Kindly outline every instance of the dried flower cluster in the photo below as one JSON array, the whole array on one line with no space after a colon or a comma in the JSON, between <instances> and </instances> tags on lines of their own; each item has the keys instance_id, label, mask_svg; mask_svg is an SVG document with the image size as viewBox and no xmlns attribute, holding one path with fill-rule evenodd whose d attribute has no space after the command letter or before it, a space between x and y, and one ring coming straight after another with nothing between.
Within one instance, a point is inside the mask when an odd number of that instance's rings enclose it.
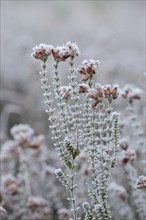
<instances>
[{"instance_id":1,"label":"dried flower cluster","mask_svg":"<svg viewBox=\"0 0 146 220\"><path fill-rule=\"evenodd\" d=\"M141 189L146 188L146 177L144 176L139 176L138 180L137 178L136 187L137 189Z\"/></svg>"},{"instance_id":2,"label":"dried flower cluster","mask_svg":"<svg viewBox=\"0 0 146 220\"><path fill-rule=\"evenodd\" d=\"M67 60L69 57L73 59L76 57L74 56L79 56L80 54L80 52L77 44L75 43L67 42L66 45L60 46L59 46L55 48L51 45L44 44L40 44L40 45L33 48L32 56L37 59L39 59L45 62L47 61L48 57L52 54L55 61L58 62Z\"/></svg>"},{"instance_id":3,"label":"dried flower cluster","mask_svg":"<svg viewBox=\"0 0 146 220\"><path fill-rule=\"evenodd\" d=\"M83 61L81 66L78 67L78 71L80 75L81 73L83 76L81 80L83 81L87 81L92 79L93 75L97 73L97 69L99 64L100 64L100 61L98 60L88 59L90 60L85 60Z\"/></svg>"},{"instance_id":4,"label":"dried flower cluster","mask_svg":"<svg viewBox=\"0 0 146 220\"><path fill-rule=\"evenodd\" d=\"M37 59L40 59L45 62L48 58L48 55L49 57L52 51L52 46L50 45L44 44L40 44L40 45L33 48L33 51L32 56Z\"/></svg>"},{"instance_id":5,"label":"dried flower cluster","mask_svg":"<svg viewBox=\"0 0 146 220\"><path fill-rule=\"evenodd\" d=\"M136 154L135 150L126 150L122 151L122 153L120 159L120 163L123 165L127 164L129 160L130 161L134 161L132 160L136 159Z\"/></svg>"},{"instance_id":6,"label":"dried flower cluster","mask_svg":"<svg viewBox=\"0 0 146 220\"><path fill-rule=\"evenodd\" d=\"M127 85L121 90L121 94L123 98L127 99L128 102L131 103L134 101L132 100L137 100L141 99L141 98L143 94L142 88L141 90L140 88L133 86L135 85Z\"/></svg>"},{"instance_id":7,"label":"dried flower cluster","mask_svg":"<svg viewBox=\"0 0 146 220\"><path fill-rule=\"evenodd\" d=\"M104 99L107 99L110 104L113 100L117 99L118 95L118 90L119 86L116 84L112 86L110 85L106 85L102 86L98 84L95 89L91 89L91 91L89 90L88 98L92 98L94 101L92 103L92 107L95 107L98 103L102 103Z\"/></svg>"}]
</instances>

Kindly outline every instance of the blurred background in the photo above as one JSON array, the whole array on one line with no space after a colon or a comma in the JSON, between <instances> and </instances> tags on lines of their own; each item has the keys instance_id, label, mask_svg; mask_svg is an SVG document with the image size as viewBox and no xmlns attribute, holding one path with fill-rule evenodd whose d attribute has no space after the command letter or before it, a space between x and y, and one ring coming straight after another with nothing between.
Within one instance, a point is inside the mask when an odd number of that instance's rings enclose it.
<instances>
[{"instance_id":1,"label":"blurred background","mask_svg":"<svg viewBox=\"0 0 146 220\"><path fill-rule=\"evenodd\" d=\"M1 104L0 108L1 114L1 140L6 139L6 136L9 135L9 128L18 123L28 123L35 129L36 133L48 133L48 123L43 102L43 98L40 86L39 75L40 67L39 62L31 57L32 48L41 43L51 44L55 46L64 44L68 41L77 42L81 52L81 56L76 61L76 66L80 65L82 60L91 58L100 60L101 64L99 70L99 74L96 79L96 82L103 83L117 83L122 87L128 83L132 83L144 89L144 71L145 51L144 53L145 35L144 31L145 29L145 1L40 1L3 1L1 3L1 74L0 78L1 84ZM62 80L65 84L66 70L63 65L61 70ZM49 70L51 73L52 65L50 62Z\"/></svg>"}]
</instances>

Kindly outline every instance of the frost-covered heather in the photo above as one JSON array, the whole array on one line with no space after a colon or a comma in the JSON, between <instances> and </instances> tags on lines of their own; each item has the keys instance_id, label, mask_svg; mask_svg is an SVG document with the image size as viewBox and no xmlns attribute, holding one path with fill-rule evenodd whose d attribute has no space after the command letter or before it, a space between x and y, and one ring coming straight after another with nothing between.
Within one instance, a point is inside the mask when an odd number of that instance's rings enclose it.
<instances>
[{"instance_id":1,"label":"frost-covered heather","mask_svg":"<svg viewBox=\"0 0 146 220\"><path fill-rule=\"evenodd\" d=\"M85 219L96 219L107 220L111 219L108 201L108 192L107 192L110 173L110 169L115 167L117 161L119 146L119 115L117 112L113 112L111 105L114 100L118 98L118 90L119 86L117 84L111 85L105 85L95 84L94 77L97 73L100 62L99 60L90 59L83 61L81 66L75 69L75 60L80 54L80 53L77 43L67 42L65 45L55 48L50 45L41 44L33 49L32 55L33 57L42 61L42 65L41 80L44 98L48 107L47 112L49 116L50 126L53 135L54 145L65 165L66 169L57 168L55 171L56 176L69 192L69 197L66 199L70 201L71 219L76 220L82 219L79 213L81 208L77 203L76 192L78 185L78 181L76 180L78 173L76 158L79 156L82 151L87 152L88 158L88 164L90 175L90 181L85 182L87 188L89 199L83 202L82 206L85 213ZM47 61L52 52L52 54L54 61L53 65L54 81L54 88L55 100L52 99L52 95L49 83L48 85ZM62 87L59 69L60 62L65 62L69 64L69 69L67 76L69 80L68 85ZM80 80L87 83L79 84L77 78L77 74L84 75ZM56 102L58 108L55 108L53 102Z\"/></svg>"},{"instance_id":2,"label":"frost-covered heather","mask_svg":"<svg viewBox=\"0 0 146 220\"><path fill-rule=\"evenodd\" d=\"M14 219L19 220L70 220L124 220L142 220L146 218L146 212L145 208L146 198L146 180L145 161L146 153L144 144L145 142L145 123L143 119L139 114L139 106L142 106L142 101L144 94L142 89L132 84L128 84L121 88L120 82L109 84L100 82L100 60L86 59L78 66L76 63L80 55L80 51L77 43L68 42L64 45L55 47L51 45L41 44L33 48L32 56L40 62L41 66L41 87L43 91L44 101L47 107L46 112L48 115L49 137L37 134L32 127L27 124L17 124L10 129L10 133L11 139L1 136L2 145L1 148L1 164L0 215L2 220L10 220ZM9 114L22 114L22 109L19 109L17 105L10 105L7 109L3 111L3 121L8 119ZM66 69L63 73L66 78L66 84L62 78L62 68ZM119 103L123 103L120 110L117 109ZM50 84L50 78L53 79Z\"/></svg>"}]
</instances>

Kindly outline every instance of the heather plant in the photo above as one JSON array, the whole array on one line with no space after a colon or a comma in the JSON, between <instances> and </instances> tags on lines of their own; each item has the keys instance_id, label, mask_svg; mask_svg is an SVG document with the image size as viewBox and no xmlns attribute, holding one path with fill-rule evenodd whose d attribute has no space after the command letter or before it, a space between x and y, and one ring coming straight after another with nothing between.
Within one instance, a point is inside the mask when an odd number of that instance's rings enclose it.
<instances>
[{"instance_id":1,"label":"heather plant","mask_svg":"<svg viewBox=\"0 0 146 220\"><path fill-rule=\"evenodd\" d=\"M69 192L70 196L66 199L71 202L71 209L72 215L70 219L75 220L82 219L79 215L81 206L80 208L77 204L76 193L78 186L77 178L78 174L77 163L77 159L83 151L87 152L89 170L91 178L86 183L89 199L82 204L85 214L85 220L97 219L106 220L112 219L111 218L108 201L108 189L110 170L116 166L119 146L119 114L113 111L112 106L113 101L118 98L118 85L102 85L94 83L94 75L97 74L98 67L100 63L99 60L95 60L91 59L83 61L81 66L75 69L74 64L76 57L80 55L79 49L76 43L67 42L66 45L54 48L52 45L41 44L33 49L32 57L33 57L42 61L41 80L43 92L47 106L47 112L49 116L50 126L54 141L54 145L65 165L64 169L60 168L56 169L55 172L56 176ZM48 84L47 63L48 59L51 54L54 60L53 66L54 80L54 90L56 106L54 104L54 96L51 91L52 87ZM61 84L61 79L59 71L60 62L69 62L69 84L65 86ZM83 83L79 83L77 79L77 74L81 74Z\"/></svg>"},{"instance_id":2,"label":"heather plant","mask_svg":"<svg viewBox=\"0 0 146 220\"><path fill-rule=\"evenodd\" d=\"M121 149L119 160L122 167L126 175L127 181L129 188L129 203L131 203L131 207L133 207L133 219L141 219L141 220L146 218L145 205L146 200L145 199L145 191L140 191L137 189L144 189L145 187L145 176L143 175L145 172L144 168L145 164L145 150L144 146L145 140L144 134L141 122L137 116L136 111L136 107L135 100L139 100L142 98L143 92L141 89L133 85L127 85L121 90L121 94L124 99L126 99L128 104L126 110L125 124L121 130L121 136L124 136L128 128L129 130L129 124L130 126L131 132L128 133L128 137L121 139L120 145ZM131 138L133 141L132 143L130 140ZM140 175L138 178L139 173Z\"/></svg>"},{"instance_id":3,"label":"heather plant","mask_svg":"<svg viewBox=\"0 0 146 220\"><path fill-rule=\"evenodd\" d=\"M46 219L46 216L51 219L53 214L53 208L52 208L54 200L52 199L55 193L55 189L50 192L51 187L46 184L44 188L39 187L49 180L54 184L54 176L53 172L54 168L48 165L48 156L46 157L47 148L45 144L44 135L35 135L33 129L28 125L22 124L13 126L11 130L11 134L13 139L5 142L2 146L1 155L1 182L0 201L2 206L0 209L0 215L5 219ZM49 192L46 197L45 192L47 191L49 186ZM7 211L7 216L6 213L5 208ZM52 201L52 203L48 201Z\"/></svg>"},{"instance_id":4,"label":"heather plant","mask_svg":"<svg viewBox=\"0 0 146 220\"><path fill-rule=\"evenodd\" d=\"M145 123L138 111L142 112L140 99L141 100L144 92L133 84L126 84L121 90L117 84L111 85L107 84L103 85L95 82L98 77L99 60L88 59L83 61L79 67L75 67L75 62L80 53L79 49L76 43L69 42L65 45L54 48L52 45L41 44L33 49L32 56L41 61L42 70L40 74L44 98L47 105L47 110L50 130L52 131L52 140L47 147L44 135L36 135L34 129L26 124L21 124L13 126L10 130L11 139L2 143L0 160L1 164L0 214L1 220L10 220L14 219L19 220L41 219L56 220L80 219L89 220L105 219L120 220L143 220L146 216L145 208L146 196L145 190L146 186L145 157L145 135L144 133ZM119 114L113 110L114 102L118 97L118 99L115 103L127 102L127 107L120 109L120 120ZM62 78L61 67L66 64L69 69L66 73L67 79L65 85ZM51 69L49 64L53 59L53 71L48 73ZM9 106L10 112L18 110ZM50 83L52 77L54 83ZM7 120L3 120L7 125ZM5 113L5 108L2 113Z\"/></svg>"}]
</instances>

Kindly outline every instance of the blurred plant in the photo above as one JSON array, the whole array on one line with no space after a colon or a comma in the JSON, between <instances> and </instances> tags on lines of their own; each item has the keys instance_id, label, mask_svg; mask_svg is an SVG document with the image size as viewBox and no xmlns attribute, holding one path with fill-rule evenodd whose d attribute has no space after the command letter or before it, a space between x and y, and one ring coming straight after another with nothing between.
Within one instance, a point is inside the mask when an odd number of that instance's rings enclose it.
<instances>
[{"instance_id":1,"label":"blurred plant","mask_svg":"<svg viewBox=\"0 0 146 220\"><path fill-rule=\"evenodd\" d=\"M130 85L125 85L125 86L121 91L121 96L125 99L126 99L128 104L126 109L126 113L124 112L123 111L124 118L122 124L124 124L121 128L121 136L124 136L126 133L126 137L122 137L120 143L121 150L119 160L120 164L126 175L127 179L127 183L126 187L127 187L129 192L128 197L128 202L133 211L133 219L138 219L142 220L146 218L145 203L145 195L141 192L140 192L136 189L144 188L145 176L141 175L138 179L138 175L140 172L140 174L145 172L144 167L145 162L144 156L145 158L144 143L144 139L145 139L141 121L139 119L136 113L136 107L135 100L139 100L142 98L143 92L142 90L134 85L128 84ZM127 134L127 130L128 132L128 137ZM129 219L131 219L130 216Z\"/></svg>"},{"instance_id":2,"label":"blurred plant","mask_svg":"<svg viewBox=\"0 0 146 220\"><path fill-rule=\"evenodd\" d=\"M77 205L77 201L75 193L78 187L77 176L77 167L76 160L82 151L87 151L89 162L89 168L91 175L91 181L87 183L88 193L92 201L83 203L83 207L85 211L85 219L96 219L107 220L111 219L109 208L107 201L107 195L108 181L110 173L110 169L116 166L119 144L119 114L113 111L111 107L112 101L118 98L118 85L94 85L93 76L97 73L97 69L99 65L99 60L84 60L81 66L76 69L74 67L74 59L80 54L79 49L76 43L67 42L66 45L55 48L51 45L41 44L33 49L32 57L42 60L41 84L42 83L43 94L45 98L45 102L48 107L47 112L49 115L50 126L55 142L54 144L66 166L67 171L64 168L64 171L60 168L55 171L57 177L68 190L70 194L70 198L67 199L72 203L72 220L79 220L80 218L78 214L79 207ZM58 109L54 108L54 102L50 87L48 84L47 67L46 61L52 53L55 63L53 64L54 70L54 92ZM61 79L59 75L59 65L61 61L67 61L69 59L69 86L61 86ZM78 84L76 71L83 76L81 80L86 82L86 84Z\"/></svg>"},{"instance_id":3,"label":"blurred plant","mask_svg":"<svg viewBox=\"0 0 146 220\"><path fill-rule=\"evenodd\" d=\"M41 219L52 218L53 210L53 206L54 200L51 198L54 196L55 190L51 190L46 196L46 191L48 191L48 187L47 183L43 188L40 188L40 185L44 185L45 182L48 182L48 176L52 183L55 181L53 172L51 170L48 164L48 155L46 158L46 154L48 151L44 141L44 136L42 135L35 136L34 131L29 125L19 124L21 125L16 125L11 129L11 133L13 140L6 141L2 146L1 151L1 187L0 198L2 206L7 210L7 215L1 207L0 212L2 216L3 212L6 216L6 219Z\"/></svg>"}]
</instances>

